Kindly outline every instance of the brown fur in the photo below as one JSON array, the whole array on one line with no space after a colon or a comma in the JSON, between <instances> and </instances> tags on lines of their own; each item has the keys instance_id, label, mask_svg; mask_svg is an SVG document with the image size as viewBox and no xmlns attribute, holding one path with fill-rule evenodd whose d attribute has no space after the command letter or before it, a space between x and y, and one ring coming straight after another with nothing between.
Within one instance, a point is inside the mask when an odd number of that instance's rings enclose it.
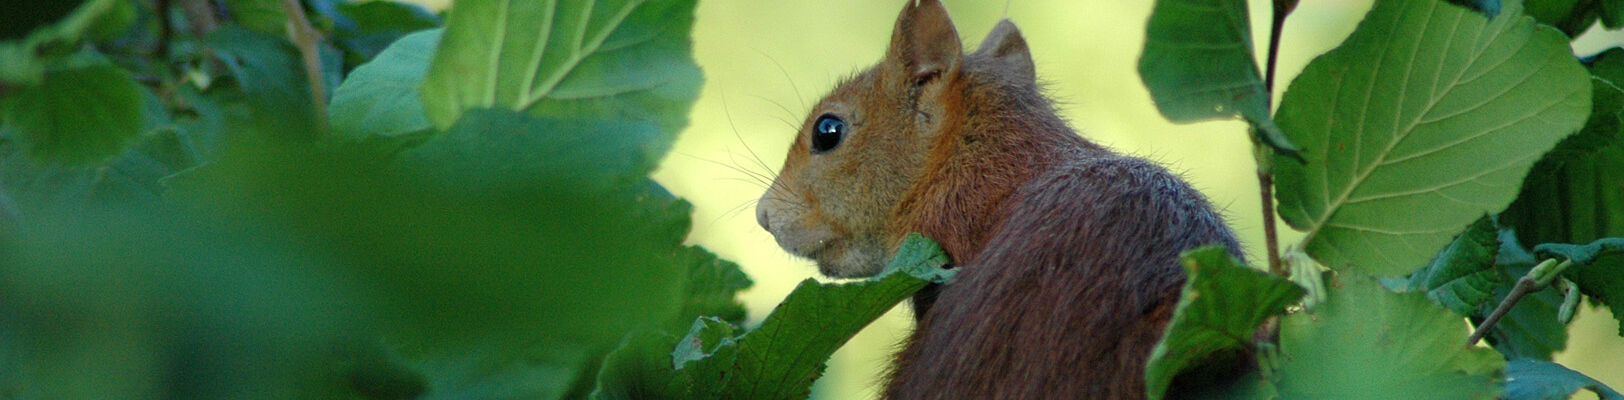
<instances>
[{"instance_id":1,"label":"brown fur","mask_svg":"<svg viewBox=\"0 0 1624 400\"><path fill-rule=\"evenodd\" d=\"M962 269L954 282L922 292L915 300L919 326L898 358L885 393L895 399L1016 398L1143 398L1143 365L1171 315L1184 277L1176 257L1181 251L1207 244L1227 245L1238 257L1239 244L1204 198L1173 174L1145 160L1115 154L1082 139L1066 126L1039 91L1025 41L1011 22L1001 22L974 53L964 56L947 12L934 0L908 4L899 16L886 60L836 88L814 109L792 147L780 176L763 197L757 216L787 250L817 260L825 275L850 277L876 274L907 232L919 232L938 241ZM813 122L825 112L841 116L852 126L844 142L827 153L810 155L808 139Z\"/></svg>"}]
</instances>

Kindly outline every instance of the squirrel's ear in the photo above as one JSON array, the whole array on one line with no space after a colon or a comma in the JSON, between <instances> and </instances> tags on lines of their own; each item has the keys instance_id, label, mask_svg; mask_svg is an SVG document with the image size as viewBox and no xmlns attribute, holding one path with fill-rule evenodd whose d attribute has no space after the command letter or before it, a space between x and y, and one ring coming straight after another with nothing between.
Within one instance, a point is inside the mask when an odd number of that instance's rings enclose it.
<instances>
[{"instance_id":1,"label":"squirrel's ear","mask_svg":"<svg viewBox=\"0 0 1624 400\"><path fill-rule=\"evenodd\" d=\"M944 7L936 0L910 0L897 19L887 56L911 76L913 84L920 84L956 70L961 62L962 52L958 35Z\"/></svg>"},{"instance_id":2,"label":"squirrel's ear","mask_svg":"<svg viewBox=\"0 0 1624 400\"><path fill-rule=\"evenodd\" d=\"M993 60L1000 73L1005 76L1017 78L1023 82L1035 82L1035 69L1026 43L1018 29L1012 22L1006 19L999 22L988 35L973 55L979 59Z\"/></svg>"}]
</instances>

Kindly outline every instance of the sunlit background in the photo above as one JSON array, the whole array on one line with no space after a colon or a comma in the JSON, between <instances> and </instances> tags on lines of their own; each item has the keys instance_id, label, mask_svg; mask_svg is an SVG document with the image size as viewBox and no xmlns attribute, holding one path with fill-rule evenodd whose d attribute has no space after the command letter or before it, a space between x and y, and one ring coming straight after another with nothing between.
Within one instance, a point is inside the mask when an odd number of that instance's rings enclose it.
<instances>
[{"instance_id":1,"label":"sunlit background","mask_svg":"<svg viewBox=\"0 0 1624 400\"><path fill-rule=\"evenodd\" d=\"M706 74L706 84L687 128L654 178L695 205L693 233L688 239L742 265L757 284L742 296L758 322L800 281L817 275L811 263L788 255L755 223L754 202L783 161L783 154L809 106L841 79L881 59L901 1L845 0L794 1L700 0L693 34L695 55ZM1138 75L1136 65L1152 3L1148 0L1049 0L965 1L943 0L968 48L973 46L1002 18L1017 23L1029 43L1040 76L1065 118L1087 138L1121 152L1152 159L1181 174L1223 210L1254 261L1263 259L1258 187L1243 124L1229 121L1174 126L1157 112ZM831 399L875 398L879 375L913 323L906 307L899 307L869 327L835 355L824 378L817 383L814 396ZM1347 36L1370 5L1369 0L1303 0L1285 27L1276 97L1313 56L1325 52ZM1572 326L1568 350L1555 359L1617 388L1624 388L1624 342L1616 334L1618 326L1606 309L1584 308ZM1618 33L1592 31L1580 39L1577 51L1586 55L1624 42ZM1269 1L1252 0L1255 41L1263 49ZM1302 237L1281 223L1284 244ZM417 0L441 8L450 0Z\"/></svg>"}]
</instances>

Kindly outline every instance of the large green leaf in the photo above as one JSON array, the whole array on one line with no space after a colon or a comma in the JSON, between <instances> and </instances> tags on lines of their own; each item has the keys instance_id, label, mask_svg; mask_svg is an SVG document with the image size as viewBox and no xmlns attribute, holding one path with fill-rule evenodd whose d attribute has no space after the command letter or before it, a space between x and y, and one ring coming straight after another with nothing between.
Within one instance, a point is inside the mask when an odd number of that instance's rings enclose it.
<instances>
[{"instance_id":1,"label":"large green leaf","mask_svg":"<svg viewBox=\"0 0 1624 400\"><path fill-rule=\"evenodd\" d=\"M1567 400L1578 391L1582 389L1593 391L1601 400L1624 400L1624 396L1606 385L1592 378L1557 364L1544 361L1528 360L1512 360L1507 367L1506 400Z\"/></svg>"},{"instance_id":2,"label":"large green leaf","mask_svg":"<svg viewBox=\"0 0 1624 400\"><path fill-rule=\"evenodd\" d=\"M1380 276L1403 275L1421 266L1464 227L1485 213L1499 211L1512 201L1519 183L1537 157L1581 126L1590 102L1590 84L1560 33L1541 27L1518 12L1504 12L1492 21L1470 10L1442 2L1379 0L1346 42L1310 63L1285 94L1276 118L1291 140L1302 148L1307 164L1277 159L1274 166L1281 215L1289 225L1307 232L1305 249L1331 269L1360 271Z\"/></svg>"},{"instance_id":3,"label":"large green leaf","mask_svg":"<svg viewBox=\"0 0 1624 400\"><path fill-rule=\"evenodd\" d=\"M1236 361L1242 352L1251 351L1254 330L1267 318L1284 313L1287 306L1295 302L1305 294L1305 290L1285 279L1249 267L1236 261L1223 247L1207 247L1186 252L1183 256L1183 264L1188 276L1179 303L1163 337L1153 351L1146 368L1147 397L1160 400L1178 373L1214 360Z\"/></svg>"},{"instance_id":4,"label":"large green leaf","mask_svg":"<svg viewBox=\"0 0 1624 400\"><path fill-rule=\"evenodd\" d=\"M1260 76L1253 52L1247 6L1245 0L1158 0L1148 24L1144 51L1138 65L1140 74L1162 114L1174 122L1188 122L1219 118L1241 118L1252 123L1261 141L1282 151L1295 152L1295 148L1282 134L1269 115L1270 95Z\"/></svg>"},{"instance_id":5,"label":"large green leaf","mask_svg":"<svg viewBox=\"0 0 1624 400\"><path fill-rule=\"evenodd\" d=\"M328 109L329 118L334 132L342 137L357 138L369 135L393 136L431 128L418 94L432 54L441 34L439 29L413 33L397 40L372 60L356 68L335 91Z\"/></svg>"},{"instance_id":6,"label":"large green leaf","mask_svg":"<svg viewBox=\"0 0 1624 400\"><path fill-rule=\"evenodd\" d=\"M1276 376L1276 384L1282 399L1348 399L1371 398L1376 392L1418 399L1494 399L1502 387L1500 372L1506 362L1493 350L1466 346L1467 332L1459 317L1437 306L1420 294L1397 294L1383 290L1371 277L1344 272L1337 277L1341 287L1331 292L1329 299L1314 311L1289 315L1282 320L1280 344L1282 364Z\"/></svg>"},{"instance_id":7,"label":"large green leaf","mask_svg":"<svg viewBox=\"0 0 1624 400\"><path fill-rule=\"evenodd\" d=\"M697 94L702 76L692 57L688 32L693 20L694 0L649 0L551 1L484 0L458 2L451 11L424 85L422 99L430 121L442 128L450 126L465 109L495 107L512 109L547 118L635 119L657 122L669 138L687 122L688 111Z\"/></svg>"},{"instance_id":8,"label":"large green leaf","mask_svg":"<svg viewBox=\"0 0 1624 400\"><path fill-rule=\"evenodd\" d=\"M0 128L19 139L31 157L53 164L80 165L97 164L118 155L143 132L143 89L123 69L110 65L99 66L46 72L40 84L18 88L0 99Z\"/></svg>"}]
</instances>

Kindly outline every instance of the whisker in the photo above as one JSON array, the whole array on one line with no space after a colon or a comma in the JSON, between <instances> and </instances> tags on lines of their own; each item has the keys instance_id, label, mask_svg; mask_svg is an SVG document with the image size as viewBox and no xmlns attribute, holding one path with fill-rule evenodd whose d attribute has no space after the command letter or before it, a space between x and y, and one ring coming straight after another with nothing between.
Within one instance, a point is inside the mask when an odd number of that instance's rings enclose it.
<instances>
[{"instance_id":1,"label":"whisker","mask_svg":"<svg viewBox=\"0 0 1624 400\"><path fill-rule=\"evenodd\" d=\"M806 109L808 108L805 102L805 98L801 94L791 75L787 71L782 64L778 62L772 57L765 52L755 47L750 48L760 54L774 64L779 70L791 87L796 96L796 98L801 104L801 109Z\"/></svg>"},{"instance_id":2,"label":"whisker","mask_svg":"<svg viewBox=\"0 0 1624 400\"><path fill-rule=\"evenodd\" d=\"M770 185L771 180L767 176L760 173L748 170L737 166L701 157L683 152L673 152L673 153L692 158L696 160L707 162L736 171L758 181L758 183Z\"/></svg>"},{"instance_id":3,"label":"whisker","mask_svg":"<svg viewBox=\"0 0 1624 400\"><path fill-rule=\"evenodd\" d=\"M736 139L743 145L748 153L758 166L762 168L766 171L770 171L773 169L765 163L750 147L748 143L742 137L731 115L730 107L727 102L725 92L721 96L724 107L724 113Z\"/></svg>"},{"instance_id":4,"label":"whisker","mask_svg":"<svg viewBox=\"0 0 1624 400\"><path fill-rule=\"evenodd\" d=\"M791 117L795 116L796 114L781 103L771 99L764 96L756 95L749 95L755 98L769 103L777 107L781 110L787 115Z\"/></svg>"}]
</instances>

